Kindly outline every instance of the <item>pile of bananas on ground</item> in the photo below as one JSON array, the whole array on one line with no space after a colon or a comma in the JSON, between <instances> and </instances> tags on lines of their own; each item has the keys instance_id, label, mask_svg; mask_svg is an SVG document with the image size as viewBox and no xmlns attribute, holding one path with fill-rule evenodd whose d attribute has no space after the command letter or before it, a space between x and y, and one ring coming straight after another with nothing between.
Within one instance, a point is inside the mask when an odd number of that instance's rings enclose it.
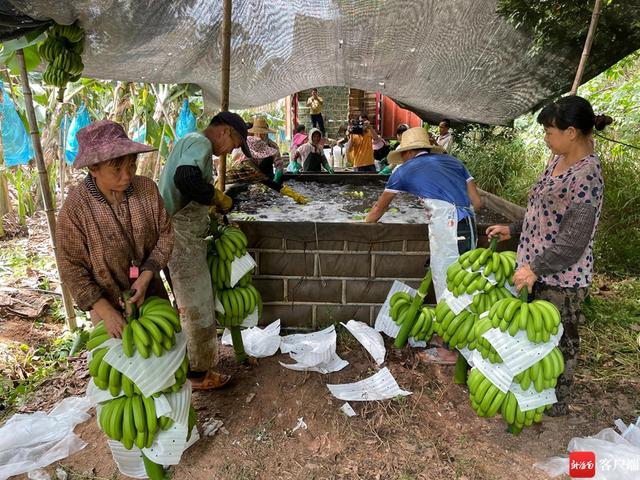
<instances>
[{"instance_id":1,"label":"pile of bananas on ground","mask_svg":"<svg viewBox=\"0 0 640 480\"><path fill-rule=\"evenodd\" d=\"M520 408L516 398L513 392L509 391L505 394L477 369L473 369L470 373L468 377L467 383L469 390L472 407L480 417L491 417L500 412L503 418L508 425L511 432L516 435L525 427L541 421L543 412L547 409L551 408L551 404L541 406L523 412Z\"/></svg>"},{"instance_id":2,"label":"pile of bananas on ground","mask_svg":"<svg viewBox=\"0 0 640 480\"><path fill-rule=\"evenodd\" d=\"M490 291L496 285L502 287L506 282L513 286L512 277L515 270L516 260L516 253L511 251L496 252L497 239L493 239L488 248L479 248L466 252L460 256L458 260L450 265L447 272L447 288L457 297L465 293L470 294L476 291ZM489 280L489 276L495 280L495 285Z\"/></svg>"},{"instance_id":3,"label":"pile of bananas on ground","mask_svg":"<svg viewBox=\"0 0 640 480\"><path fill-rule=\"evenodd\" d=\"M409 334L409 337L419 341L420 340L429 341L433 335L435 314L433 309L425 305L419 308L418 312L418 316ZM413 296L406 292L399 291L394 293L390 299L390 315L396 324L400 326L407 320L407 316L414 298Z\"/></svg>"},{"instance_id":4,"label":"pile of bananas on ground","mask_svg":"<svg viewBox=\"0 0 640 480\"><path fill-rule=\"evenodd\" d=\"M145 397L134 382L103 359L110 349L102 344L111 338L101 321L91 332L86 348L92 352L88 367L95 384L100 390L108 390L113 398L100 403L99 422L101 428L109 438L121 442L126 449L150 447L159 431L171 428L173 421L169 416L156 416L154 398L162 394L180 391L186 381L189 363L187 354L174 373L175 383L161 391ZM122 342L123 353L135 362L144 362L152 353L159 357L175 346L175 334L181 330L178 314L168 300L149 296L141 306L139 312L133 311L127 318L127 323L123 329ZM150 471L162 472L162 467L155 464L143 455L148 475L153 478ZM197 421L195 411L191 405L188 423L188 437ZM141 356L135 356L136 350Z\"/></svg>"},{"instance_id":5,"label":"pile of bananas on ground","mask_svg":"<svg viewBox=\"0 0 640 480\"><path fill-rule=\"evenodd\" d=\"M60 88L65 87L68 82L73 82L79 80L84 67L81 56L84 50L85 40L85 32L76 22L71 25L54 25L47 32L47 38L38 49L41 57L49 63L43 75L44 82L50 85Z\"/></svg>"}]
</instances>

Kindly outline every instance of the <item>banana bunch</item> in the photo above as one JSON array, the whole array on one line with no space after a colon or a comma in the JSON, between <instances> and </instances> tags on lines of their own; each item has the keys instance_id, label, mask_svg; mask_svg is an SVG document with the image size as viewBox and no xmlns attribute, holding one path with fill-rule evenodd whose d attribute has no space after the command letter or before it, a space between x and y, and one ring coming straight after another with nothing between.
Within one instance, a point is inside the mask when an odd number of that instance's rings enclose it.
<instances>
[{"instance_id":1,"label":"banana bunch","mask_svg":"<svg viewBox=\"0 0 640 480\"><path fill-rule=\"evenodd\" d=\"M418 311L417 318L410 331L409 337L417 341L422 340L429 341L433 335L435 324L435 313L433 309L427 306L422 306ZM411 305L413 298L408 292L395 292L390 299L390 315L396 324L401 325L405 321Z\"/></svg>"},{"instance_id":2,"label":"banana bunch","mask_svg":"<svg viewBox=\"0 0 640 480\"><path fill-rule=\"evenodd\" d=\"M447 272L447 289L453 293L457 297L466 293L471 294L477 291L483 291L488 292L495 286L479 271L476 272L465 270L459 260L449 265Z\"/></svg>"},{"instance_id":3,"label":"banana bunch","mask_svg":"<svg viewBox=\"0 0 640 480\"><path fill-rule=\"evenodd\" d=\"M193 428L197 423L197 414L192 404L190 407L188 415L188 429L187 436L186 440L189 441Z\"/></svg>"},{"instance_id":4,"label":"banana bunch","mask_svg":"<svg viewBox=\"0 0 640 480\"><path fill-rule=\"evenodd\" d=\"M247 250L248 240L240 228L227 225L218 225L215 227L218 231L214 232L213 245L218 256L223 262L229 262L229 264L237 257L241 257L245 255ZM227 272L230 272L230 268L227 265Z\"/></svg>"},{"instance_id":5,"label":"banana bunch","mask_svg":"<svg viewBox=\"0 0 640 480\"><path fill-rule=\"evenodd\" d=\"M231 288L231 266L232 260L223 261L218 255L209 255L207 259L209 270L211 274L212 282L216 290L218 291ZM238 280L236 286L246 287L248 285L252 282L252 270Z\"/></svg>"},{"instance_id":6,"label":"banana bunch","mask_svg":"<svg viewBox=\"0 0 640 480\"><path fill-rule=\"evenodd\" d=\"M461 348L474 345L475 341L475 325L480 317L466 308L456 315L449 307L445 300L441 300L436 307L435 314L437 319L435 328L436 332L444 341L449 343L453 347Z\"/></svg>"},{"instance_id":7,"label":"banana bunch","mask_svg":"<svg viewBox=\"0 0 640 480\"><path fill-rule=\"evenodd\" d=\"M489 311L492 305L504 298L513 298L512 294L506 287L495 287L487 292L479 293L473 296L472 303L468 307L470 311L479 315L485 311Z\"/></svg>"},{"instance_id":8,"label":"banana bunch","mask_svg":"<svg viewBox=\"0 0 640 480\"><path fill-rule=\"evenodd\" d=\"M91 351L99 346L106 341L111 337L107 331L103 321L100 321L91 331L86 345L87 351Z\"/></svg>"},{"instance_id":9,"label":"banana bunch","mask_svg":"<svg viewBox=\"0 0 640 480\"><path fill-rule=\"evenodd\" d=\"M172 418L165 416L160 416L158 419L158 423L159 427L163 430L165 430L169 429L173 425L174 421Z\"/></svg>"},{"instance_id":10,"label":"banana bunch","mask_svg":"<svg viewBox=\"0 0 640 480\"><path fill-rule=\"evenodd\" d=\"M136 349L144 359L149 358L151 352L159 358L166 350L170 350L175 344L175 333L181 331L181 327L178 314L169 301L158 297L148 297L140 308L138 318L130 317L122 332L122 346L124 354L128 357L132 357Z\"/></svg>"},{"instance_id":11,"label":"banana bunch","mask_svg":"<svg viewBox=\"0 0 640 480\"><path fill-rule=\"evenodd\" d=\"M131 449L135 443L138 448L150 448L159 426L153 397L146 397L137 394L130 397L119 397L103 403L99 416L99 423L102 429L109 438L122 442L126 449Z\"/></svg>"},{"instance_id":12,"label":"banana bunch","mask_svg":"<svg viewBox=\"0 0 640 480\"><path fill-rule=\"evenodd\" d=\"M186 380L189 366L188 354L185 353L185 355L181 364L176 370L174 374L175 382L174 384L160 392L158 392L153 396L159 396L163 393L174 393L179 391L182 387Z\"/></svg>"},{"instance_id":13,"label":"banana bunch","mask_svg":"<svg viewBox=\"0 0 640 480\"><path fill-rule=\"evenodd\" d=\"M509 426L509 431L515 435L518 435L524 427L529 427L535 423L540 423L542 420L542 413L547 409L551 408L551 404L541 406L532 410L528 410L524 412L521 410L515 395L511 392L507 392L507 395L502 403L502 408L500 409L500 413Z\"/></svg>"},{"instance_id":14,"label":"banana bunch","mask_svg":"<svg viewBox=\"0 0 640 480\"><path fill-rule=\"evenodd\" d=\"M528 340L535 343L548 342L551 335L557 334L560 321L560 315L558 310L552 303L542 300L536 300L530 303L526 302L526 290L519 298L508 298L500 300L491 306L489 317L494 328L499 328L503 332L507 331L512 337L520 330L526 330Z\"/></svg>"},{"instance_id":15,"label":"banana bunch","mask_svg":"<svg viewBox=\"0 0 640 480\"><path fill-rule=\"evenodd\" d=\"M520 384L521 388L526 391L533 384L536 391L539 393L548 388L555 388L557 383L557 379L564 371L564 357L560 350L555 346L554 349L541 360L532 365L527 369L521 372L514 377L514 381Z\"/></svg>"},{"instance_id":16,"label":"banana bunch","mask_svg":"<svg viewBox=\"0 0 640 480\"><path fill-rule=\"evenodd\" d=\"M500 410L506 396L506 394L500 390L486 377L477 369L472 369L468 377L467 382L471 399L471 403L472 407L480 417L492 417Z\"/></svg>"},{"instance_id":17,"label":"banana bunch","mask_svg":"<svg viewBox=\"0 0 640 480\"><path fill-rule=\"evenodd\" d=\"M84 67L81 56L84 50L85 38L85 34L83 29L76 23L69 25L54 25L47 33L47 39L39 46L39 52L42 58L48 62L47 68L43 74L43 79L45 83L61 88L65 87L68 81L73 82L79 80Z\"/></svg>"},{"instance_id":18,"label":"banana bunch","mask_svg":"<svg viewBox=\"0 0 640 480\"><path fill-rule=\"evenodd\" d=\"M474 348L478 350L485 359L489 359L490 362L495 363L502 363L503 361L499 354L486 338L485 339L482 335L492 328L491 322L488 316L479 319L475 326L475 340L469 346L469 348Z\"/></svg>"},{"instance_id":19,"label":"banana bunch","mask_svg":"<svg viewBox=\"0 0 640 480\"><path fill-rule=\"evenodd\" d=\"M464 253L459 257L458 261L450 265L447 271L447 287L456 297L465 293L470 294L478 290L489 291L495 286L486 278L493 274L498 286L504 286L506 281L513 286L512 279L516 264L516 253L510 251L496 252L497 239L493 239L488 248L477 248Z\"/></svg>"},{"instance_id":20,"label":"banana bunch","mask_svg":"<svg viewBox=\"0 0 640 480\"><path fill-rule=\"evenodd\" d=\"M261 295L253 285L249 284L248 286L244 287L237 286L233 288L220 290L217 291L217 297L222 304L225 314L218 314L217 319L222 326L228 327L239 326L248 315L252 313L257 305L259 317L261 315L262 307Z\"/></svg>"}]
</instances>

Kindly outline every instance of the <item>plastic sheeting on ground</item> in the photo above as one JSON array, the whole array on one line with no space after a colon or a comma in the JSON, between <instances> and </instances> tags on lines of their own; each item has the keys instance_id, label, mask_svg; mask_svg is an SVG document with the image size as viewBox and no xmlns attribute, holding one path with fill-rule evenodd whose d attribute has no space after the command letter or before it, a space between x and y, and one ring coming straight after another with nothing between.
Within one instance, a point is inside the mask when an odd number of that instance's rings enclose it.
<instances>
[{"instance_id":1,"label":"plastic sheeting on ground","mask_svg":"<svg viewBox=\"0 0 640 480\"><path fill-rule=\"evenodd\" d=\"M86 397L68 397L58 403L50 413L36 412L32 414L17 414L10 418L0 430L0 479L4 480L9 477L40 468L67 457L85 447L86 443L75 435L73 431L76 425L89 419L91 415L86 413L94 404Z\"/></svg>"}]
</instances>

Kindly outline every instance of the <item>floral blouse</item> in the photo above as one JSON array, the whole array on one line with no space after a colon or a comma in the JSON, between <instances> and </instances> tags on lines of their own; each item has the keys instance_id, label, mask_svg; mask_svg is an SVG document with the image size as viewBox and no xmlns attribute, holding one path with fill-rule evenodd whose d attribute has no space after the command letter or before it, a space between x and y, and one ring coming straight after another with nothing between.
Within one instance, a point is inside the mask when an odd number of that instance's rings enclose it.
<instances>
[{"instance_id":1,"label":"floral blouse","mask_svg":"<svg viewBox=\"0 0 640 480\"><path fill-rule=\"evenodd\" d=\"M547 248L554 243L564 214L572 206L583 204L592 204L596 209L596 218L588 245L576 263L559 272L540 276L538 280L550 286L577 288L589 286L592 280L593 268L593 243L602 205L604 184L601 165L596 154L590 154L561 174L553 177L552 173L561 157L557 156L551 161L529 194L527 209L520 238L517 257L518 266L529 264Z\"/></svg>"}]
</instances>

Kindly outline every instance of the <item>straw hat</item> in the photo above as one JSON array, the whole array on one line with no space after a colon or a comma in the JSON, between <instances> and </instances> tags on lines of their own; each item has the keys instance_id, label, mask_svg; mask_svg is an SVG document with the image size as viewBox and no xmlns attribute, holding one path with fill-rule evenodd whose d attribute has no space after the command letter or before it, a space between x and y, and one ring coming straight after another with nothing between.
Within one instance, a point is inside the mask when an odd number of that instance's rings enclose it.
<instances>
[{"instance_id":1,"label":"straw hat","mask_svg":"<svg viewBox=\"0 0 640 480\"><path fill-rule=\"evenodd\" d=\"M261 133L276 133L276 130L270 129L268 123L264 117L258 117L254 120L253 127L247 131L252 134Z\"/></svg>"},{"instance_id":2,"label":"straw hat","mask_svg":"<svg viewBox=\"0 0 640 480\"><path fill-rule=\"evenodd\" d=\"M102 120L93 123L79 130L76 137L78 142L78 152L73 164L74 168L81 168L99 164L103 162L127 155L154 151L158 149L151 146L136 142L129 139L123 127L118 123L107 120Z\"/></svg>"},{"instance_id":3,"label":"straw hat","mask_svg":"<svg viewBox=\"0 0 640 480\"><path fill-rule=\"evenodd\" d=\"M403 162L401 154L402 152L415 149L428 149L432 152L442 153L444 150L440 146L431 144L429 138L428 133L423 127L415 127L407 130L402 134L402 138L400 144L397 149L389 153L387 157L390 164L399 164Z\"/></svg>"}]
</instances>

